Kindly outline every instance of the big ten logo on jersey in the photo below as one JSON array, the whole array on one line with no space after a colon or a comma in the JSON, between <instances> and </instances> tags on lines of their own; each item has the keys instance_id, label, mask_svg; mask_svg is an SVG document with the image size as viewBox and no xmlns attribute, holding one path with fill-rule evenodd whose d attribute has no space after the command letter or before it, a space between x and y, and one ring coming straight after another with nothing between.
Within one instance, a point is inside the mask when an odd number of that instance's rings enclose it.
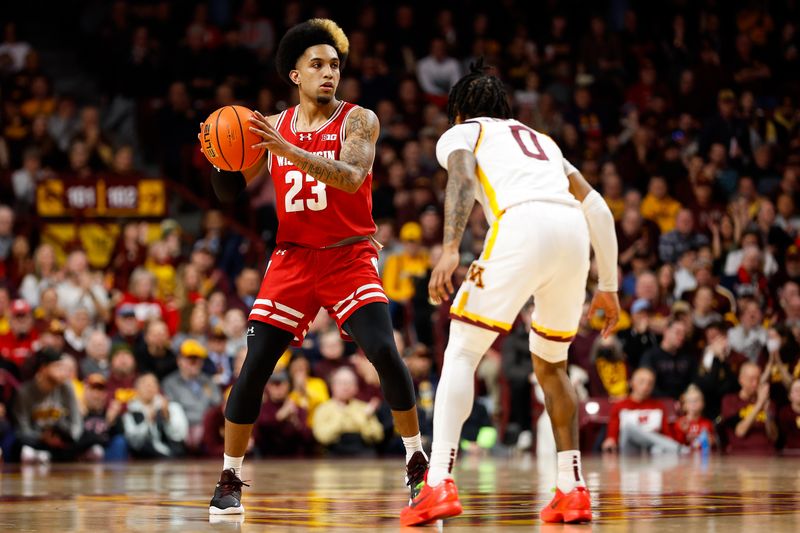
<instances>
[{"instance_id":1,"label":"big ten logo on jersey","mask_svg":"<svg viewBox=\"0 0 800 533\"><path fill-rule=\"evenodd\" d=\"M467 273L466 277L468 281L474 283L475 287L480 288L484 288L484 284L482 276L485 270L485 267L480 266L476 263L472 263Z\"/></svg>"}]
</instances>

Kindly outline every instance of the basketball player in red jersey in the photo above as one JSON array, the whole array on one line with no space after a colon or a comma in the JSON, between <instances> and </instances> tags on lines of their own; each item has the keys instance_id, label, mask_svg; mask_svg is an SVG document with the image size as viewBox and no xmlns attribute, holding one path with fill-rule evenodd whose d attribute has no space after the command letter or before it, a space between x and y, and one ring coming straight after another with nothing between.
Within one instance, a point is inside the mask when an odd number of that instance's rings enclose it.
<instances>
[{"instance_id":1,"label":"basketball player in red jersey","mask_svg":"<svg viewBox=\"0 0 800 533\"><path fill-rule=\"evenodd\" d=\"M413 386L409 372L397 352L386 298L377 269L377 250L373 235L376 228L371 216L371 172L379 130L378 119L372 111L336 99L335 94L349 46L345 34L332 20L313 19L291 28L280 42L275 59L280 76L299 90L299 105L267 118L255 111L248 127L263 140L254 147L268 150L259 163L243 172L219 172L211 179L216 193L224 201L232 201L252 179L264 172L270 172L276 191L278 220L277 247L268 263L262 286L250 314L247 333L248 352L239 377L231 391L226 410L224 467L208 511L212 514L242 514L240 470L253 425L259 412L264 387L278 360L290 344L299 345L320 308L324 307L336 322L344 338L355 340L378 371L383 391L406 449L406 481L414 498L421 486L428 460L421 445Z\"/></svg>"}]
</instances>

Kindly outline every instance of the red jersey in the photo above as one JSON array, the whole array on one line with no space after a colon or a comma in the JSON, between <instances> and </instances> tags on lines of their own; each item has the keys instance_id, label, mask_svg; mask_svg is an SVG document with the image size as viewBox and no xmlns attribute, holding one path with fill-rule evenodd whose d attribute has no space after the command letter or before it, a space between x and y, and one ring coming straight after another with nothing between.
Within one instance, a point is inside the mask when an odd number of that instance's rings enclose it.
<instances>
[{"instance_id":1,"label":"red jersey","mask_svg":"<svg viewBox=\"0 0 800 533\"><path fill-rule=\"evenodd\" d=\"M612 404L606 435L616 441L619 440L620 428L625 425L635 425L644 430L671 436L666 409L663 402L657 399L649 398L639 403L629 396L624 399Z\"/></svg>"},{"instance_id":2,"label":"red jersey","mask_svg":"<svg viewBox=\"0 0 800 533\"><path fill-rule=\"evenodd\" d=\"M372 218L371 169L358 191L352 194L317 181L313 176L306 174L285 158L269 154L268 165L273 181L276 194L276 209L279 222L277 237L277 245L292 244L310 248L322 248L339 242L349 237L372 235L377 230ZM342 101L327 122L314 131L300 132L295 128L299 106L289 108L280 114L275 126L286 141L313 154L338 161L342 144L345 139L347 118L358 106Z\"/></svg>"},{"instance_id":3,"label":"red jersey","mask_svg":"<svg viewBox=\"0 0 800 533\"><path fill-rule=\"evenodd\" d=\"M688 416L684 415L674 422L672 428L673 438L684 445L691 446L694 442L701 434L704 429L707 433L709 438L709 443L713 439L714 433L713 423L707 419L702 417L697 420L689 420Z\"/></svg>"}]
</instances>

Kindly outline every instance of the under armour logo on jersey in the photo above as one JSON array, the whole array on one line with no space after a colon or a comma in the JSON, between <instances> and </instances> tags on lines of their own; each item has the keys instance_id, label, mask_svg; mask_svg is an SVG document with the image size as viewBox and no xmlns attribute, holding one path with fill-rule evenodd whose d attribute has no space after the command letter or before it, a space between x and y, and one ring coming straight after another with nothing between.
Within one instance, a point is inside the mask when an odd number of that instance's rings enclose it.
<instances>
[{"instance_id":1,"label":"under armour logo on jersey","mask_svg":"<svg viewBox=\"0 0 800 533\"><path fill-rule=\"evenodd\" d=\"M485 268L473 263L470 267L467 273L467 279L474 283L477 288L484 288L484 284L482 279L482 275L485 269Z\"/></svg>"},{"instance_id":2,"label":"under armour logo on jersey","mask_svg":"<svg viewBox=\"0 0 800 533\"><path fill-rule=\"evenodd\" d=\"M297 138L301 141L311 141L312 139L313 133L299 133Z\"/></svg>"},{"instance_id":3,"label":"under armour logo on jersey","mask_svg":"<svg viewBox=\"0 0 800 533\"><path fill-rule=\"evenodd\" d=\"M283 249L282 250L278 250L274 253L277 255L285 255L287 251L288 250Z\"/></svg>"},{"instance_id":4,"label":"under armour logo on jersey","mask_svg":"<svg viewBox=\"0 0 800 533\"><path fill-rule=\"evenodd\" d=\"M334 133L332 134L323 134L322 136L322 140L325 141L336 141L337 139L337 135L339 135Z\"/></svg>"},{"instance_id":5,"label":"under armour logo on jersey","mask_svg":"<svg viewBox=\"0 0 800 533\"><path fill-rule=\"evenodd\" d=\"M246 336L250 337L255 335L254 327L252 326L250 327L248 327Z\"/></svg>"}]
</instances>

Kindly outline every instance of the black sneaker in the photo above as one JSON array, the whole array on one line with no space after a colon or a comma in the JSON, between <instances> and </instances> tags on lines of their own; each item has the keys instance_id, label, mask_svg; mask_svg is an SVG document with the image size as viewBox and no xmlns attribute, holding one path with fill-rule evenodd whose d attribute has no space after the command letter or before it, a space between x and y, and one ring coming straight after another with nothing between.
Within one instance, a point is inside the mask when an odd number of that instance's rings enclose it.
<instances>
[{"instance_id":1,"label":"black sneaker","mask_svg":"<svg viewBox=\"0 0 800 533\"><path fill-rule=\"evenodd\" d=\"M242 486L249 486L238 478L233 468L222 471L220 479L216 486L214 494L209 507L209 513L213 515L240 514L244 514L244 508L241 504L241 490Z\"/></svg>"},{"instance_id":2,"label":"black sneaker","mask_svg":"<svg viewBox=\"0 0 800 533\"><path fill-rule=\"evenodd\" d=\"M428 461L423 452L417 451L411 457L407 464L406 483L410 490L410 501L413 501L417 496L423 487L425 474L428 468Z\"/></svg>"}]
</instances>

